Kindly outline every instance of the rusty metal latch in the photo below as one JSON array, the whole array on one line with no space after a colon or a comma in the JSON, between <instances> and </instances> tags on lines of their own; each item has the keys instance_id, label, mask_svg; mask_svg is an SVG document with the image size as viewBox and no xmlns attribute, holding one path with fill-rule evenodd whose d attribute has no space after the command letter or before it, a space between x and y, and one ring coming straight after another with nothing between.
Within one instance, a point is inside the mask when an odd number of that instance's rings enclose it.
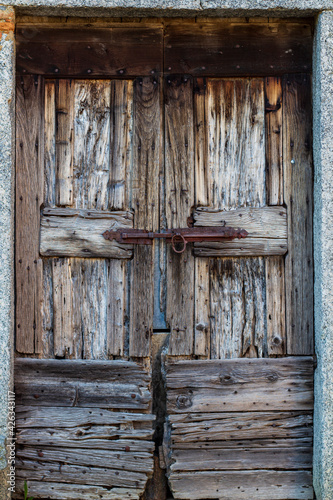
<instances>
[{"instance_id":1,"label":"rusty metal latch","mask_svg":"<svg viewBox=\"0 0 333 500\"><path fill-rule=\"evenodd\" d=\"M195 227L171 229L167 229L162 232L150 232L146 230L138 229L119 229L116 231L105 231L102 236L107 240L115 240L119 243L124 244L129 244L152 245L154 238L164 238L168 244L170 242L175 253L183 253L186 249L187 243L192 242L216 242L226 240L232 240L236 238L246 238L249 233L245 230L240 228L236 228L225 226L207 226L205 227Z\"/></svg>"}]
</instances>

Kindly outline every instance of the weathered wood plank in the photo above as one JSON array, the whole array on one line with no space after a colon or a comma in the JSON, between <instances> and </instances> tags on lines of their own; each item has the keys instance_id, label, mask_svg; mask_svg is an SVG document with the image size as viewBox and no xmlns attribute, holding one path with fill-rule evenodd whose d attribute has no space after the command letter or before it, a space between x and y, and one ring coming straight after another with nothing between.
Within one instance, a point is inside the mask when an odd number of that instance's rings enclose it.
<instances>
[{"instance_id":1,"label":"weathered wood plank","mask_svg":"<svg viewBox=\"0 0 333 500\"><path fill-rule=\"evenodd\" d=\"M159 171L162 158L162 91L160 79L151 77L137 78L134 83L134 127L133 150L132 195L132 207L135 212L135 227L155 231L159 226ZM135 246L133 253L131 285L130 320L130 333L129 348L130 356L143 357L148 356L150 352L150 345L153 328L154 282L154 246Z\"/></svg>"},{"instance_id":2,"label":"weathered wood plank","mask_svg":"<svg viewBox=\"0 0 333 500\"><path fill-rule=\"evenodd\" d=\"M56 96L55 100L56 106L56 132L55 136L56 142L56 204L65 206L73 204L73 156L72 152L73 146L73 134L74 82L68 79L66 80L60 80L56 82Z\"/></svg>"},{"instance_id":3,"label":"weathered wood plank","mask_svg":"<svg viewBox=\"0 0 333 500\"><path fill-rule=\"evenodd\" d=\"M284 78L283 95L283 145L284 167L284 200L288 209L288 254L285 261L286 291L286 310L287 350L288 354L299 355L313 354L313 267L312 244L312 192L313 178L312 155L311 80L311 75L288 76Z\"/></svg>"},{"instance_id":4,"label":"weathered wood plank","mask_svg":"<svg viewBox=\"0 0 333 500\"><path fill-rule=\"evenodd\" d=\"M123 262L118 260L110 260L108 264L107 309L107 352L108 356L114 355L121 356L124 354L125 330L125 317L127 300L127 283L126 276L127 262Z\"/></svg>"},{"instance_id":5,"label":"weathered wood plank","mask_svg":"<svg viewBox=\"0 0 333 500\"><path fill-rule=\"evenodd\" d=\"M195 259L195 313L194 354L198 356L209 356L210 352L210 301L209 268L209 259Z\"/></svg>"},{"instance_id":6,"label":"weathered wood plank","mask_svg":"<svg viewBox=\"0 0 333 500\"><path fill-rule=\"evenodd\" d=\"M42 169L44 152L43 151L44 141L43 134L44 124L43 120L44 84L43 79L39 77L26 76L18 79L16 101L17 110L16 119L16 236L16 334L16 348L19 353L40 353L42 348L41 342L42 272L42 262L39 256L39 240L40 206L43 201L43 190L44 182Z\"/></svg>"},{"instance_id":7,"label":"weathered wood plank","mask_svg":"<svg viewBox=\"0 0 333 500\"><path fill-rule=\"evenodd\" d=\"M247 238L262 238L287 240L287 210L282 206L278 206L270 207L266 206L259 208L246 207L229 210L222 210L205 207L197 208L194 212L194 226L219 226L223 225L244 228L249 234Z\"/></svg>"},{"instance_id":8,"label":"weathered wood plank","mask_svg":"<svg viewBox=\"0 0 333 500\"><path fill-rule=\"evenodd\" d=\"M109 230L116 230L119 228L133 228L133 214L129 212L118 211L112 212L101 211L98 213L88 210L80 210L80 211L68 209L67 213L62 209L58 217L57 209L44 209L41 219L40 238L40 255L47 256L84 257L100 257L120 259L127 258L131 258L133 253L132 246L121 244L114 240L113 241L105 240L103 236L104 231Z\"/></svg>"},{"instance_id":9,"label":"weathered wood plank","mask_svg":"<svg viewBox=\"0 0 333 500\"><path fill-rule=\"evenodd\" d=\"M253 449L242 446L235 450L226 448L220 449L211 448L196 450L192 449L182 450L173 450L172 457L174 461L170 468L172 472L216 470L250 470L254 469L297 470L312 469L312 445L305 447L297 447L297 445L289 449L277 447L273 448Z\"/></svg>"},{"instance_id":10,"label":"weathered wood plank","mask_svg":"<svg viewBox=\"0 0 333 500\"><path fill-rule=\"evenodd\" d=\"M312 439L312 435L313 431L312 426L313 418L311 413L302 411L294 412L272 412L268 411L260 412L250 412L239 413L192 413L171 415L168 417L172 428L172 447L177 448L183 445L187 447L195 446L195 443L208 446L215 441L221 442L223 440L231 446L232 440L247 440L250 447L259 437L263 440L271 439L278 440L293 439L298 442L300 438Z\"/></svg>"},{"instance_id":11,"label":"weathered wood plank","mask_svg":"<svg viewBox=\"0 0 333 500\"><path fill-rule=\"evenodd\" d=\"M138 413L130 413L118 412L108 409L95 408L61 407L27 406L17 404L16 408L17 426L20 429L33 427L36 428L47 428L52 420L54 428L75 428L76 426L93 425L119 425L121 429L126 430L141 428L144 429L151 429L155 416L150 414Z\"/></svg>"},{"instance_id":12,"label":"weathered wood plank","mask_svg":"<svg viewBox=\"0 0 333 500\"><path fill-rule=\"evenodd\" d=\"M54 350L54 355L58 357L64 357L65 355L72 356L74 351L72 325L72 295L71 262L66 259L52 259L52 272L53 294L53 328Z\"/></svg>"},{"instance_id":13,"label":"weathered wood plank","mask_svg":"<svg viewBox=\"0 0 333 500\"><path fill-rule=\"evenodd\" d=\"M281 206L260 208L251 208L247 207L226 211L204 207L196 209L194 213L195 226L219 226L225 224L234 227L241 227L249 233L246 239L218 242L204 243L194 243L194 253L198 256L219 256L232 255L236 256L253 255L282 255L286 253L288 248L287 237L287 210Z\"/></svg>"},{"instance_id":14,"label":"weathered wood plank","mask_svg":"<svg viewBox=\"0 0 333 500\"><path fill-rule=\"evenodd\" d=\"M269 77L265 79L265 123L266 145L266 178L267 200L268 205L281 205L283 202L283 168L282 161L283 157L282 118L282 83L280 77Z\"/></svg>"},{"instance_id":15,"label":"weathered wood plank","mask_svg":"<svg viewBox=\"0 0 333 500\"><path fill-rule=\"evenodd\" d=\"M62 484L59 482L56 484L44 481L34 481L29 478L26 478L29 492L36 499L43 499L46 497L53 500L77 500L79 494L80 500L123 500L128 499L135 500L139 500L141 493L141 489L132 489L114 488L111 490L101 487L72 484ZM24 489L24 481L19 480L16 484L16 492L12 498L21 499Z\"/></svg>"},{"instance_id":16,"label":"weathered wood plank","mask_svg":"<svg viewBox=\"0 0 333 500\"><path fill-rule=\"evenodd\" d=\"M138 28L132 25L132 27L102 28L69 28L51 29L35 26L35 37L25 37L24 28L18 29L17 36L18 49L17 54L17 68L19 73L64 77L83 77L81 78L120 76L125 75L129 77L145 76L161 73L163 65L163 33L161 29L153 27Z\"/></svg>"},{"instance_id":17,"label":"weathered wood plank","mask_svg":"<svg viewBox=\"0 0 333 500\"><path fill-rule=\"evenodd\" d=\"M243 217L239 217L239 213L258 213L247 211L264 207L266 203L265 180L264 105L263 79L224 80L210 79L207 81L208 147L208 158L210 206L221 211L216 213L218 218L232 217L236 216L232 221L236 227L243 226ZM265 351L265 279L263 258L259 257L251 259L225 259L211 262L210 280L211 324L211 357L247 356L251 357L262 356ZM248 256L286 253L286 241L276 244L270 239L257 237L255 249L248 238L238 241L203 243L195 244L195 255L205 257ZM197 210L203 218L208 215L205 209ZM223 287L219 286L223 280ZM243 332L242 325L246 327Z\"/></svg>"},{"instance_id":18,"label":"weathered wood plank","mask_svg":"<svg viewBox=\"0 0 333 500\"><path fill-rule=\"evenodd\" d=\"M146 386L149 382L150 378L148 373L137 363L121 360L113 360L112 362L92 360L60 360L40 359L16 358L15 363L16 381L20 382L24 382L29 379L37 381L48 380L56 382L60 380L99 381L106 381L122 383L128 383L129 380L134 380L137 385Z\"/></svg>"},{"instance_id":19,"label":"weathered wood plank","mask_svg":"<svg viewBox=\"0 0 333 500\"><path fill-rule=\"evenodd\" d=\"M168 77L165 81L165 93L166 97L165 112L166 139L165 152L165 192L166 222L168 228L186 227L188 217L194 201L194 174L192 166L194 162L193 105L193 87L191 78L183 77ZM194 304L194 262L189 248L183 254L175 254L169 245L167 251L167 308L166 317L171 330L169 348L169 355L189 355L193 354L194 334L194 320L193 316Z\"/></svg>"},{"instance_id":20,"label":"weathered wood plank","mask_svg":"<svg viewBox=\"0 0 333 500\"><path fill-rule=\"evenodd\" d=\"M54 427L50 428L36 429L37 428L19 430L16 435L16 441L17 445L46 447L51 446L71 448L100 449L116 451L115 450L138 452L153 452L155 446L152 438L153 430L144 430L122 429L116 426L92 426L78 426L73 429L58 429Z\"/></svg>"},{"instance_id":21,"label":"weathered wood plank","mask_svg":"<svg viewBox=\"0 0 333 500\"><path fill-rule=\"evenodd\" d=\"M54 446L50 447L43 447L42 453L35 447L24 446L17 449L16 456L23 459L36 460L43 462L59 462L76 465L84 465L89 466L104 467L108 469L119 469L136 472L148 472L152 471L153 465L152 457L151 453L145 452L136 452L132 455L130 452L122 451L96 450L84 449L80 448L79 452L76 450Z\"/></svg>"},{"instance_id":22,"label":"weathered wood plank","mask_svg":"<svg viewBox=\"0 0 333 500\"><path fill-rule=\"evenodd\" d=\"M79 485L91 485L120 488L133 488L143 490L148 477L142 472L137 472L113 469L102 467L83 466L70 464L61 464L57 462L42 461L38 460L31 460L17 457L17 464L19 468L17 472L17 478L21 479L38 480L42 482L58 482L64 486L68 483ZM76 450L79 455L82 450Z\"/></svg>"},{"instance_id":23,"label":"weathered wood plank","mask_svg":"<svg viewBox=\"0 0 333 500\"><path fill-rule=\"evenodd\" d=\"M285 281L284 270L285 272L284 259L281 257L269 257L266 261L265 265L266 273L266 303L267 325L267 347L269 356L280 356L286 354L286 336L285 313Z\"/></svg>"},{"instance_id":24,"label":"weathered wood plank","mask_svg":"<svg viewBox=\"0 0 333 500\"><path fill-rule=\"evenodd\" d=\"M110 128L111 144L110 148L111 156L110 182L109 205L110 209L126 210L129 204L128 200L130 187L129 182L132 158L133 110L133 82L126 80L113 80L111 83L111 119Z\"/></svg>"},{"instance_id":25,"label":"weathered wood plank","mask_svg":"<svg viewBox=\"0 0 333 500\"><path fill-rule=\"evenodd\" d=\"M208 23L198 21L194 24L167 24L165 30L165 45L164 58L165 72L173 74L189 74L197 76L213 76L211 77L277 75L289 72L303 72L307 70L311 71L312 45L312 37L311 24L278 22L274 23L230 23L222 25L215 22Z\"/></svg>"},{"instance_id":26,"label":"weathered wood plank","mask_svg":"<svg viewBox=\"0 0 333 500\"><path fill-rule=\"evenodd\" d=\"M229 258L231 259L211 259L210 264L210 318L212 334L211 343L211 357L215 359L234 358L246 356L251 357L264 357L265 341L264 335L265 327L265 320L262 309L265 298L265 290L263 285L265 277L265 265L262 259L249 260Z\"/></svg>"},{"instance_id":27,"label":"weathered wood plank","mask_svg":"<svg viewBox=\"0 0 333 500\"><path fill-rule=\"evenodd\" d=\"M210 471L204 472L198 471L185 473L173 474L169 480L171 486L171 490L178 499L202 499L237 500L247 500L254 497L258 500L293 500L296 498L299 500L312 500L313 496L312 479L312 475L310 471L276 471L256 470L254 471Z\"/></svg>"},{"instance_id":28,"label":"weathered wood plank","mask_svg":"<svg viewBox=\"0 0 333 500\"><path fill-rule=\"evenodd\" d=\"M189 361L183 361L168 364L167 371L167 403L169 413L196 412L239 411L254 411L276 410L280 411L293 410L311 410L313 406L313 361L311 357L295 357L280 359L249 359Z\"/></svg>"},{"instance_id":29,"label":"weathered wood plank","mask_svg":"<svg viewBox=\"0 0 333 500\"><path fill-rule=\"evenodd\" d=\"M51 80L45 82L45 95L44 118L44 206L55 206L56 202L56 115L55 96L56 92L55 87L55 82Z\"/></svg>"}]
</instances>

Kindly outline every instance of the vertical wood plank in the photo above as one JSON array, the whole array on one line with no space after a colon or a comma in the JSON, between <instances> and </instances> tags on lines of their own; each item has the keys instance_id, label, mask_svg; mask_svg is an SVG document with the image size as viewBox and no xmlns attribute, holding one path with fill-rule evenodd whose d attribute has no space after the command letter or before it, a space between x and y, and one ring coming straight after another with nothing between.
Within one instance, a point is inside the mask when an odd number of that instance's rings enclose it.
<instances>
[{"instance_id":1,"label":"vertical wood plank","mask_svg":"<svg viewBox=\"0 0 333 500\"><path fill-rule=\"evenodd\" d=\"M44 124L44 169L44 205L54 207L56 203L56 119L55 96L55 81L45 81L45 104L44 117L45 115Z\"/></svg>"},{"instance_id":2,"label":"vertical wood plank","mask_svg":"<svg viewBox=\"0 0 333 500\"><path fill-rule=\"evenodd\" d=\"M53 320L54 342L54 355L57 357L72 356L74 350L73 347L72 322L72 300L71 259L53 258L52 263L53 289Z\"/></svg>"},{"instance_id":3,"label":"vertical wood plank","mask_svg":"<svg viewBox=\"0 0 333 500\"><path fill-rule=\"evenodd\" d=\"M191 77L167 77L165 81L165 128L166 139L165 150L166 209L166 220L168 228L186 227L188 217L191 213L191 208L194 202L194 177L193 166L194 162L193 105L193 86ZM193 354L194 334L194 261L189 248L183 254L175 254L168 244L167 253L167 319L171 331L169 349L169 355L189 355Z\"/></svg>"},{"instance_id":4,"label":"vertical wood plank","mask_svg":"<svg viewBox=\"0 0 333 500\"><path fill-rule=\"evenodd\" d=\"M299 75L286 75L283 84L283 145L284 167L284 200L288 209L288 253L285 260L286 272L286 310L287 332L287 353L294 355L311 355L313 351L313 269L312 246L312 193L313 177L311 145L312 141L311 86L311 75Z\"/></svg>"},{"instance_id":5,"label":"vertical wood plank","mask_svg":"<svg viewBox=\"0 0 333 500\"><path fill-rule=\"evenodd\" d=\"M111 85L111 99L110 106L111 110L110 125L110 182L109 209L129 209L130 180L132 160L133 109L133 81L112 80ZM110 260L108 264L108 282L107 315L107 352L109 356L121 356L124 352L125 330L125 311L128 305L126 301L127 297L126 288L126 263L116 260Z\"/></svg>"},{"instance_id":6,"label":"vertical wood plank","mask_svg":"<svg viewBox=\"0 0 333 500\"><path fill-rule=\"evenodd\" d=\"M267 201L267 205L281 205L283 202L283 174L282 155L283 151L282 128L282 83L280 77L269 77L265 79L265 114L266 154L266 179Z\"/></svg>"},{"instance_id":7,"label":"vertical wood plank","mask_svg":"<svg viewBox=\"0 0 333 500\"><path fill-rule=\"evenodd\" d=\"M267 338L268 356L283 356L286 352L285 309L285 285L284 272L285 274L284 257L275 256L266 258L266 296L267 318Z\"/></svg>"},{"instance_id":8,"label":"vertical wood plank","mask_svg":"<svg viewBox=\"0 0 333 500\"><path fill-rule=\"evenodd\" d=\"M265 144L266 150L266 179L267 201L268 205L283 205L283 145L282 106L283 102L282 95L282 82L280 77L269 77L265 79L265 122L266 140ZM281 356L286 353L285 310L285 302L284 261L284 257L266 257L266 305L267 327L267 347L269 356Z\"/></svg>"},{"instance_id":9,"label":"vertical wood plank","mask_svg":"<svg viewBox=\"0 0 333 500\"><path fill-rule=\"evenodd\" d=\"M215 208L228 210L244 206L255 207L264 206L266 202L265 181L264 105L264 95L263 80L258 78L238 80L208 80L207 86L208 146L208 164L211 199L211 205ZM210 269L211 331L211 358L248 356L263 356L266 351L265 300L265 275L263 258L248 258L211 260Z\"/></svg>"},{"instance_id":10,"label":"vertical wood plank","mask_svg":"<svg viewBox=\"0 0 333 500\"><path fill-rule=\"evenodd\" d=\"M156 230L159 226L159 190L158 186L160 165L162 157L162 136L161 85L159 79L146 77L136 79L134 83L134 122L133 155L132 190L132 207L135 212L135 227L150 230ZM150 354L150 344L153 327L154 281L154 246L139 245L134 248L132 267L130 311L130 337L129 350L130 356L145 357Z\"/></svg>"},{"instance_id":11,"label":"vertical wood plank","mask_svg":"<svg viewBox=\"0 0 333 500\"><path fill-rule=\"evenodd\" d=\"M73 157L72 153L73 143L73 106L74 108L73 95L74 81L69 79L64 80L58 80L56 83L56 201L57 205L64 206L73 204Z\"/></svg>"},{"instance_id":12,"label":"vertical wood plank","mask_svg":"<svg viewBox=\"0 0 333 500\"><path fill-rule=\"evenodd\" d=\"M194 118L195 126L194 130L195 152L195 207L209 205L208 180L207 162L208 158L206 103L206 79L199 78L195 80L194 89ZM195 261L195 281L194 285L195 303L195 311L194 354L200 356L205 356L209 355L210 347L210 330L209 307L209 260L196 258Z\"/></svg>"},{"instance_id":13,"label":"vertical wood plank","mask_svg":"<svg viewBox=\"0 0 333 500\"><path fill-rule=\"evenodd\" d=\"M29 354L41 352L41 337L42 327L41 323L42 291L42 262L39 256L39 240L40 208L43 198L43 169L41 168L43 156L43 117L44 83L42 77L19 77L17 85L16 151L16 348L18 352Z\"/></svg>"},{"instance_id":14,"label":"vertical wood plank","mask_svg":"<svg viewBox=\"0 0 333 500\"><path fill-rule=\"evenodd\" d=\"M74 88L74 142L73 155L74 177L74 207L81 208L107 210L109 205L110 151L110 110L111 88L110 81L93 80L89 81L76 81ZM75 312L73 334L79 339L82 335L82 356L87 359L107 359L107 329L108 273L106 261L97 259L79 259L77 265L75 264L77 279L72 281L73 297L80 297L79 306L80 314ZM74 352L80 355L80 344Z\"/></svg>"}]
</instances>

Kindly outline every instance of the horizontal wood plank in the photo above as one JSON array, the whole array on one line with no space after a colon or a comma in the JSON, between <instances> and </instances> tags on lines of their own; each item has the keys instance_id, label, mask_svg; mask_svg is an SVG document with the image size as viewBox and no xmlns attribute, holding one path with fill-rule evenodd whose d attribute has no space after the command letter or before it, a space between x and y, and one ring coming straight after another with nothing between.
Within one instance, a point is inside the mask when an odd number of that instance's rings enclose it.
<instances>
[{"instance_id":1,"label":"horizontal wood plank","mask_svg":"<svg viewBox=\"0 0 333 500\"><path fill-rule=\"evenodd\" d=\"M40 250L41 255L46 256L79 257L100 257L122 259L131 258L132 254L132 247L128 245L122 245L115 241L105 240L103 236L104 231L109 230L116 230L121 227L128 228L133 228L133 213L120 211L111 212L92 210L61 209L52 209L48 208L43 211L41 219L41 227Z\"/></svg>"},{"instance_id":2,"label":"horizontal wood plank","mask_svg":"<svg viewBox=\"0 0 333 500\"><path fill-rule=\"evenodd\" d=\"M173 450L172 457L174 462L171 466L171 472L192 471L219 470L242 470L263 469L286 470L297 470L312 469L312 445L300 447L294 446L291 448L281 447L256 449L240 446L236 449L230 449L226 448L222 449L211 448L195 450L194 449L178 450Z\"/></svg>"},{"instance_id":3,"label":"horizontal wood plank","mask_svg":"<svg viewBox=\"0 0 333 500\"><path fill-rule=\"evenodd\" d=\"M172 474L169 480L174 496L179 499L190 499L248 500L249 498L259 500L292 500L296 499L301 500L313 500L312 475L310 471L281 471L255 470L253 471L211 471L203 472L199 471L184 473Z\"/></svg>"},{"instance_id":4,"label":"horizontal wood plank","mask_svg":"<svg viewBox=\"0 0 333 500\"><path fill-rule=\"evenodd\" d=\"M255 208L246 207L228 211L201 207L195 210L194 215L194 226L218 226L225 225L233 227L240 227L244 229L248 232L248 236L244 239L237 239L229 241L202 243L195 243L194 250L196 256L234 256L269 255L282 255L286 253L288 248L287 237L287 212L285 208L280 206L267 207Z\"/></svg>"},{"instance_id":5,"label":"horizontal wood plank","mask_svg":"<svg viewBox=\"0 0 333 500\"><path fill-rule=\"evenodd\" d=\"M194 24L180 25L167 25L165 31L165 71L172 74L183 73L198 76L211 76L216 77L253 75L254 76L273 75L283 74L289 71L296 73L311 70L312 46L312 32L310 24L300 23L287 23L282 22L249 24L239 23L231 23L223 25L216 23L203 23L199 21Z\"/></svg>"},{"instance_id":6,"label":"horizontal wood plank","mask_svg":"<svg viewBox=\"0 0 333 500\"><path fill-rule=\"evenodd\" d=\"M289 410L313 410L313 359L309 357L294 357L292 358L268 359L250 359L246 358L226 360L183 361L167 364L167 404L169 413L200 412L246 411Z\"/></svg>"},{"instance_id":7,"label":"horizontal wood plank","mask_svg":"<svg viewBox=\"0 0 333 500\"><path fill-rule=\"evenodd\" d=\"M210 446L209 443L224 440L230 442L234 440L279 439L287 439L311 438L312 434L312 424L313 418L311 412L268 412L220 413L193 413L170 415L169 420L172 431L172 447L185 446L192 447L194 443L204 443Z\"/></svg>"},{"instance_id":8,"label":"horizontal wood plank","mask_svg":"<svg viewBox=\"0 0 333 500\"><path fill-rule=\"evenodd\" d=\"M133 27L126 27L93 29L71 28L50 29L41 27L34 27L33 37L30 29L18 28L16 35L17 45L17 69L19 73L28 74L41 74L46 76L67 77L103 77L118 76L123 77L153 75L161 72L163 56L162 45L163 38L161 29L153 27L139 28Z\"/></svg>"},{"instance_id":9,"label":"horizontal wood plank","mask_svg":"<svg viewBox=\"0 0 333 500\"><path fill-rule=\"evenodd\" d=\"M141 494L141 490L135 489L114 488L111 490L103 487L87 486L83 485L78 487L78 484L57 484L45 481L34 481L27 478L27 481L29 493L35 499L43 499L46 497L53 500L77 500L79 495L80 500L123 500L127 499L134 500L139 500ZM13 499L21 499L23 494L24 480L18 480L16 483L16 492L13 496Z\"/></svg>"}]
</instances>

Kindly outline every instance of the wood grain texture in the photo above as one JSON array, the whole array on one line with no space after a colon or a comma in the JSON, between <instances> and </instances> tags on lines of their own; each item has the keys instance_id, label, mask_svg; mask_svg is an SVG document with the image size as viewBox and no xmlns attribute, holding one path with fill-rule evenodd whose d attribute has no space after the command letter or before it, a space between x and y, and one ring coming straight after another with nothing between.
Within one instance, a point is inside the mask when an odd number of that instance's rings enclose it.
<instances>
[{"instance_id":1,"label":"wood grain texture","mask_svg":"<svg viewBox=\"0 0 333 500\"><path fill-rule=\"evenodd\" d=\"M287 352L294 355L313 354L313 267L312 244L312 216L313 204L312 191L313 179L312 150L311 79L310 75L303 75L295 76L289 75L284 78L283 97L283 144L284 166L284 196L288 211L289 250L285 260L286 286L286 317L287 339Z\"/></svg>"},{"instance_id":2,"label":"wood grain texture","mask_svg":"<svg viewBox=\"0 0 333 500\"><path fill-rule=\"evenodd\" d=\"M102 234L107 230L116 230L119 228L133 228L133 213L129 212L117 211L113 212L103 211L69 209L50 209L48 208L43 210L43 214L41 218L40 241L40 253L44 256L91 257L99 257L121 259L131 258L133 253L131 245L121 244L114 240L113 241L105 240Z\"/></svg>"},{"instance_id":3,"label":"wood grain texture","mask_svg":"<svg viewBox=\"0 0 333 500\"><path fill-rule=\"evenodd\" d=\"M165 30L165 47L164 56L165 72L171 74L188 74L196 76L209 76L213 77L277 75L292 71L296 73L311 70L312 36L311 24L301 23L287 23L282 22L270 23L256 23L252 24L232 22L222 25L213 21L209 23L199 21L193 24L167 24Z\"/></svg>"},{"instance_id":4,"label":"wood grain texture","mask_svg":"<svg viewBox=\"0 0 333 500\"><path fill-rule=\"evenodd\" d=\"M195 361L182 361L167 365L167 405L169 413L200 412L244 411L287 410L313 410L313 362L312 358L293 357L282 359L247 359Z\"/></svg>"},{"instance_id":5,"label":"wood grain texture","mask_svg":"<svg viewBox=\"0 0 333 500\"><path fill-rule=\"evenodd\" d=\"M285 278L284 274L285 270L284 259L280 257L269 257L266 261L265 265L266 279L266 303L267 325L267 347L269 356L281 356L286 354L286 333L285 312L286 308L285 299Z\"/></svg>"},{"instance_id":6,"label":"wood grain texture","mask_svg":"<svg viewBox=\"0 0 333 500\"><path fill-rule=\"evenodd\" d=\"M152 475L154 443L152 440L154 416L149 413L151 405L150 376L143 367L136 363L121 361L38 360L16 358L16 391L17 396L16 423L17 438L20 442L17 446L17 479L52 483L63 491L62 499L73 498L66 496L66 485L98 486L112 494L115 488L119 488L119 496L124 489L124 498L142 494L148 479ZM50 486L49 499L57 498Z\"/></svg>"},{"instance_id":7,"label":"wood grain texture","mask_svg":"<svg viewBox=\"0 0 333 500\"><path fill-rule=\"evenodd\" d=\"M273 207L264 207L260 208L249 208L247 207L225 211L203 207L199 208L194 211L195 226L219 226L224 224L234 227L241 227L249 233L246 239L237 239L229 241L194 243L194 255L199 256L219 257L228 256L282 255L286 253L288 248L287 231L287 213L285 208L281 206Z\"/></svg>"},{"instance_id":8,"label":"wood grain texture","mask_svg":"<svg viewBox=\"0 0 333 500\"><path fill-rule=\"evenodd\" d=\"M197 447L201 448L214 447L237 447L241 442L243 446L254 447L276 446L277 442L281 442L281 446L288 446L288 442L301 443L311 443L313 429L312 425L313 421L312 413L308 411L279 412L267 410L263 412L205 413L192 413L174 414L169 416L169 421L172 429L171 442L174 449L192 448ZM267 442L272 439L272 443Z\"/></svg>"},{"instance_id":9,"label":"wood grain texture","mask_svg":"<svg viewBox=\"0 0 333 500\"><path fill-rule=\"evenodd\" d=\"M68 357L72 357L74 349L73 342L72 319L72 293L71 262L66 259L52 259L53 294L53 327L54 355L57 357L64 357L66 353Z\"/></svg>"},{"instance_id":10,"label":"wood grain texture","mask_svg":"<svg viewBox=\"0 0 333 500\"><path fill-rule=\"evenodd\" d=\"M29 478L26 478L29 494L32 494L34 499L43 499L46 497L53 500L77 500L79 494L80 500L123 500L127 499L134 500L139 500L142 490L121 488L114 488L110 489L101 487L72 484L62 484L58 481L54 482L40 481L34 481ZM18 480L16 484L16 492L13 498L20 499L22 496L24 489L24 480Z\"/></svg>"},{"instance_id":11,"label":"wood grain texture","mask_svg":"<svg viewBox=\"0 0 333 500\"><path fill-rule=\"evenodd\" d=\"M56 82L56 132L55 136L56 146L56 201L57 205L64 206L73 205L73 156L72 152L73 144L73 133L74 81L68 80L60 80Z\"/></svg>"},{"instance_id":12,"label":"wood grain texture","mask_svg":"<svg viewBox=\"0 0 333 500\"><path fill-rule=\"evenodd\" d=\"M132 191L132 206L135 212L135 227L142 229L155 230L159 227L159 191L158 186L160 165L162 158L162 118L161 107L162 103L161 84L159 79L152 77L136 79L134 83L134 121ZM142 357L148 356L150 352L150 345L153 328L154 285L154 246L137 246L133 252L131 283L130 330L129 351L131 356Z\"/></svg>"},{"instance_id":13,"label":"wood grain texture","mask_svg":"<svg viewBox=\"0 0 333 500\"><path fill-rule=\"evenodd\" d=\"M265 123L266 145L266 178L267 200L268 205L281 205L283 202L283 167L282 163L283 157L283 139L282 134L283 130L282 119L282 82L280 77L269 77L265 79Z\"/></svg>"},{"instance_id":14,"label":"wood grain texture","mask_svg":"<svg viewBox=\"0 0 333 500\"><path fill-rule=\"evenodd\" d=\"M45 81L45 93L44 116L44 206L49 207L49 206L54 207L56 203L56 103L55 105L56 97L56 82L51 80Z\"/></svg>"},{"instance_id":15,"label":"wood grain texture","mask_svg":"<svg viewBox=\"0 0 333 500\"><path fill-rule=\"evenodd\" d=\"M208 471L204 472L198 471L185 473L173 474L171 484L171 488L177 499L204 499L235 500L247 500L254 497L258 500L293 500L296 498L299 500L312 500L313 496L312 479L312 475L310 471L279 471L257 470L255 471Z\"/></svg>"},{"instance_id":16,"label":"wood grain texture","mask_svg":"<svg viewBox=\"0 0 333 500\"><path fill-rule=\"evenodd\" d=\"M16 255L15 263L16 267L16 350L21 353L31 354L41 352L42 348L41 342L42 328L41 319L42 297L43 263L39 256L39 237L40 205L42 205L44 181L41 166L44 154L43 149L44 143L43 130L44 126L42 110L44 98L44 86L42 78L29 76L18 78L16 98L17 107L16 122Z\"/></svg>"},{"instance_id":17,"label":"wood grain texture","mask_svg":"<svg viewBox=\"0 0 333 500\"><path fill-rule=\"evenodd\" d=\"M265 357L265 318L262 309L265 302L265 289L264 285L265 275L265 267L263 259L250 260L242 259L210 259L210 308L211 334L211 358L218 359L244 357Z\"/></svg>"},{"instance_id":18,"label":"wood grain texture","mask_svg":"<svg viewBox=\"0 0 333 500\"><path fill-rule=\"evenodd\" d=\"M111 114L110 131L111 137L110 150L111 154L110 163L110 177L109 208L123 210L129 208L129 200L131 193L130 183L133 152L133 81L112 80L111 85ZM116 260L111 260L108 264L108 273L109 279L107 305L107 352L109 356L123 356L126 332L125 323L125 315L129 306L127 296L127 264Z\"/></svg>"},{"instance_id":19,"label":"wood grain texture","mask_svg":"<svg viewBox=\"0 0 333 500\"><path fill-rule=\"evenodd\" d=\"M165 172L166 222L168 228L186 227L188 217L194 201L194 179L193 164L194 160L193 107L193 87L191 78L183 77L167 77L165 81L165 135ZM175 254L171 248L167 248L167 306L166 317L171 330L169 349L169 355L189 355L193 354L194 334L194 320L193 316L194 304L194 262L189 249L181 254Z\"/></svg>"},{"instance_id":20,"label":"wood grain texture","mask_svg":"<svg viewBox=\"0 0 333 500\"><path fill-rule=\"evenodd\" d=\"M210 295L209 272L209 259L195 259L195 321L194 344L194 354L198 356L210 356Z\"/></svg>"},{"instance_id":21,"label":"wood grain texture","mask_svg":"<svg viewBox=\"0 0 333 500\"><path fill-rule=\"evenodd\" d=\"M34 27L35 31L33 38L25 36L24 29L19 29L17 35L18 48L17 55L17 69L19 73L32 74L40 74L45 76L94 78L99 77L123 76L130 77L145 76L161 73L163 65L163 53L162 48L163 34L161 29L153 27L138 28L133 25L129 27L107 28L79 28L75 29L71 28L50 29L41 27Z\"/></svg>"},{"instance_id":22,"label":"wood grain texture","mask_svg":"<svg viewBox=\"0 0 333 500\"><path fill-rule=\"evenodd\" d=\"M234 210L264 207L266 203L265 180L264 107L264 91L262 79L247 79L219 80L208 79L206 92L208 121L207 128L208 141L209 201L210 206L227 214ZM263 320L265 312L265 276L263 272L264 263L261 257L250 259L228 259L212 262L210 275L211 303L211 357L229 356L263 356L265 351L265 324ZM245 238L240 248L238 240L221 244L230 247L218 252L217 248L221 243L204 244L205 248L196 248L195 255L208 256L263 255L267 252L281 252L279 245L275 251L271 249L268 240L256 239L257 252L248 248L251 244ZM240 325L247 326L244 333ZM223 280L223 291L219 286ZM222 303L221 292L224 298Z\"/></svg>"}]
</instances>

